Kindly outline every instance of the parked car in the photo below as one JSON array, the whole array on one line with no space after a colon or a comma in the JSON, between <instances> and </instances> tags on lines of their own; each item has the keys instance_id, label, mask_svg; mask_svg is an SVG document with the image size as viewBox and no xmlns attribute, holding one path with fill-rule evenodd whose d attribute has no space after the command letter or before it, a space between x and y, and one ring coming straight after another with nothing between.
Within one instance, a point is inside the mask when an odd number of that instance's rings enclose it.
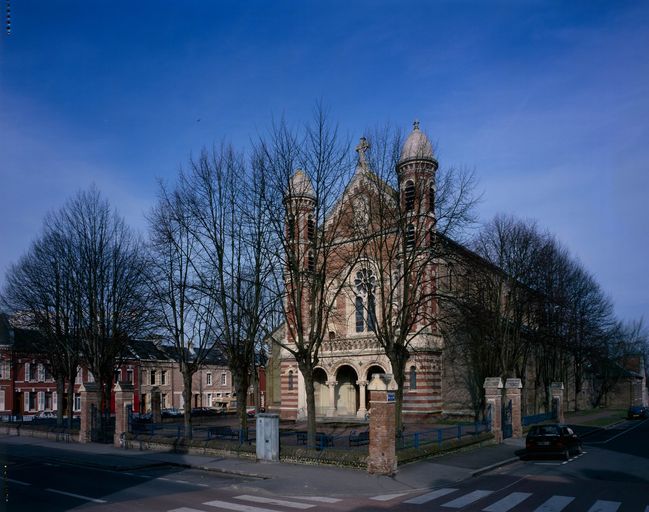
<instances>
[{"instance_id":1,"label":"parked car","mask_svg":"<svg viewBox=\"0 0 649 512\"><path fill-rule=\"evenodd\" d=\"M164 408L166 409L162 409L161 414L162 417L169 418L181 417L184 413L180 410L176 408Z\"/></svg>"},{"instance_id":2,"label":"parked car","mask_svg":"<svg viewBox=\"0 0 649 512\"><path fill-rule=\"evenodd\" d=\"M627 415L628 419L644 419L649 418L649 408L640 405L637 405L629 407Z\"/></svg>"},{"instance_id":3,"label":"parked car","mask_svg":"<svg viewBox=\"0 0 649 512\"><path fill-rule=\"evenodd\" d=\"M548 424L544 425L535 425L531 427L527 435L526 442L526 451L528 455L538 454L551 455L558 455L568 460L571 454L579 454L582 450L582 443L578 435L568 425L554 424Z\"/></svg>"}]
</instances>

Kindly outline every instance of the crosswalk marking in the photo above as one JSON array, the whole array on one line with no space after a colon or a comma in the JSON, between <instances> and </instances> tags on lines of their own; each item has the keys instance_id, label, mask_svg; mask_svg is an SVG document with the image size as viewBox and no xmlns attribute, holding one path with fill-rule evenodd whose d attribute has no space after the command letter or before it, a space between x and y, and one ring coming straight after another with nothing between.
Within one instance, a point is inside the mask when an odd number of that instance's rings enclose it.
<instances>
[{"instance_id":1,"label":"crosswalk marking","mask_svg":"<svg viewBox=\"0 0 649 512\"><path fill-rule=\"evenodd\" d=\"M409 493L397 493L393 494L389 494L376 496L370 498L371 500L378 501L388 501L399 497L404 496Z\"/></svg>"},{"instance_id":2,"label":"crosswalk marking","mask_svg":"<svg viewBox=\"0 0 649 512\"><path fill-rule=\"evenodd\" d=\"M493 493L493 491L489 490L476 490L456 499L441 505L444 507L453 508L461 508Z\"/></svg>"},{"instance_id":3,"label":"crosswalk marking","mask_svg":"<svg viewBox=\"0 0 649 512\"><path fill-rule=\"evenodd\" d=\"M613 512L617 511L621 504L620 502L602 500L598 500L587 512Z\"/></svg>"},{"instance_id":4,"label":"crosswalk marking","mask_svg":"<svg viewBox=\"0 0 649 512\"><path fill-rule=\"evenodd\" d=\"M276 508L275 510L259 507L252 506L233 503L217 500L202 503L207 506L240 512L277 512Z\"/></svg>"},{"instance_id":5,"label":"crosswalk marking","mask_svg":"<svg viewBox=\"0 0 649 512\"><path fill-rule=\"evenodd\" d=\"M284 506L290 508L300 509L304 510L315 507L317 505L306 503L302 503L264 497L260 496L246 495L235 496L235 499L260 503L272 505Z\"/></svg>"},{"instance_id":6,"label":"crosswalk marking","mask_svg":"<svg viewBox=\"0 0 649 512\"><path fill-rule=\"evenodd\" d=\"M526 499L531 496L531 493L519 492L514 492L491 505L483 509L483 511L488 512L506 512L522 502Z\"/></svg>"},{"instance_id":7,"label":"crosswalk marking","mask_svg":"<svg viewBox=\"0 0 649 512\"><path fill-rule=\"evenodd\" d=\"M576 498L568 496L563 496L555 495L549 499L533 512L559 512L564 509L567 505Z\"/></svg>"},{"instance_id":8,"label":"crosswalk marking","mask_svg":"<svg viewBox=\"0 0 649 512\"><path fill-rule=\"evenodd\" d=\"M423 495L418 496L405 501L402 503L411 504L422 504L426 503L435 499L446 495L458 490L457 488L441 488Z\"/></svg>"},{"instance_id":9,"label":"crosswalk marking","mask_svg":"<svg viewBox=\"0 0 649 512\"><path fill-rule=\"evenodd\" d=\"M337 503L341 501L341 499L335 498L315 496L293 496L290 498L295 499L299 499L308 501L312 501L332 504Z\"/></svg>"}]
</instances>

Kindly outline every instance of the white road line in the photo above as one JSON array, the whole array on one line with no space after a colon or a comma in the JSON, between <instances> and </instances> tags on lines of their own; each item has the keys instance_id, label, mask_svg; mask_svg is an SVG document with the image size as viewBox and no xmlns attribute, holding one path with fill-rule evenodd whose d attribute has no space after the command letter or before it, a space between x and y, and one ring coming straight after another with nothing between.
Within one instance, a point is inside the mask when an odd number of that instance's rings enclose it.
<instances>
[{"instance_id":1,"label":"white road line","mask_svg":"<svg viewBox=\"0 0 649 512\"><path fill-rule=\"evenodd\" d=\"M319 502L324 503L331 503L329 504L337 503L341 501L341 499L335 498L326 497L312 496L290 496L291 499L298 499L302 500Z\"/></svg>"},{"instance_id":2,"label":"white road line","mask_svg":"<svg viewBox=\"0 0 649 512\"><path fill-rule=\"evenodd\" d=\"M51 492L76 498L100 504L107 503L107 501L105 500L98 499L85 496L58 490L49 488L44 490Z\"/></svg>"},{"instance_id":3,"label":"white road line","mask_svg":"<svg viewBox=\"0 0 649 512\"><path fill-rule=\"evenodd\" d=\"M563 496L555 495L549 499L533 512L559 512L576 498L568 496Z\"/></svg>"},{"instance_id":4,"label":"white road line","mask_svg":"<svg viewBox=\"0 0 649 512\"><path fill-rule=\"evenodd\" d=\"M216 500L212 500L214 501L204 502L203 505L218 508L240 512L277 512L277 510L268 509L259 507L244 505Z\"/></svg>"},{"instance_id":5,"label":"white road line","mask_svg":"<svg viewBox=\"0 0 649 512\"><path fill-rule=\"evenodd\" d=\"M457 488L443 488L432 491L426 494L415 497L405 501L402 503L411 504L422 504L426 503L435 499L446 495L458 490Z\"/></svg>"},{"instance_id":6,"label":"white road line","mask_svg":"<svg viewBox=\"0 0 649 512\"><path fill-rule=\"evenodd\" d=\"M441 505L441 506L451 508L461 508L493 493L493 491L489 490L476 490L467 494L456 499Z\"/></svg>"},{"instance_id":7,"label":"white road line","mask_svg":"<svg viewBox=\"0 0 649 512\"><path fill-rule=\"evenodd\" d=\"M617 434L608 439L604 441L598 441L590 442L587 444L593 445L606 444L611 441L619 437L624 434L636 429L640 426L641 426L645 423L644 421L640 423L629 428L623 430Z\"/></svg>"},{"instance_id":8,"label":"white road line","mask_svg":"<svg viewBox=\"0 0 649 512\"><path fill-rule=\"evenodd\" d=\"M392 494L380 495L372 497L369 499L376 501L389 501L393 499L407 495L409 493L395 493L397 494Z\"/></svg>"},{"instance_id":9,"label":"white road line","mask_svg":"<svg viewBox=\"0 0 649 512\"><path fill-rule=\"evenodd\" d=\"M184 507L183 507L167 511L170 512L204 512L200 510L192 508Z\"/></svg>"},{"instance_id":10,"label":"white road line","mask_svg":"<svg viewBox=\"0 0 649 512\"><path fill-rule=\"evenodd\" d=\"M258 503L281 506L303 510L315 507L317 505L306 503L301 503L264 497L260 496L246 495L242 495L234 497L236 499Z\"/></svg>"},{"instance_id":11,"label":"white road line","mask_svg":"<svg viewBox=\"0 0 649 512\"><path fill-rule=\"evenodd\" d=\"M593 506L587 512L616 512L621 505L621 502L610 501L602 500L597 500Z\"/></svg>"},{"instance_id":12,"label":"white road line","mask_svg":"<svg viewBox=\"0 0 649 512\"><path fill-rule=\"evenodd\" d=\"M496 502L488 507L484 508L483 511L488 512L506 512L513 508L531 496L531 493L519 492L514 492Z\"/></svg>"},{"instance_id":13,"label":"white road line","mask_svg":"<svg viewBox=\"0 0 649 512\"><path fill-rule=\"evenodd\" d=\"M31 485L30 483L8 478L3 479L8 482L9 482L25 486L29 486Z\"/></svg>"}]
</instances>

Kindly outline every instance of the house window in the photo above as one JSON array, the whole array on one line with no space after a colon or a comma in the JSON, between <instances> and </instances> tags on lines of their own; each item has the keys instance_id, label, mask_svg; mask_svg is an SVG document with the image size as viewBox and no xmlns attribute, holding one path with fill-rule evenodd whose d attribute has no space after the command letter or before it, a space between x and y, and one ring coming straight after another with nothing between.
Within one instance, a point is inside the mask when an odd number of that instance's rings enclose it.
<instances>
[{"instance_id":1,"label":"house window","mask_svg":"<svg viewBox=\"0 0 649 512\"><path fill-rule=\"evenodd\" d=\"M8 379L10 378L9 373L9 368L8 361L0 361L0 379Z\"/></svg>"},{"instance_id":2,"label":"house window","mask_svg":"<svg viewBox=\"0 0 649 512\"><path fill-rule=\"evenodd\" d=\"M162 370L161 373L161 385L166 385L167 383L167 372L166 370Z\"/></svg>"},{"instance_id":3,"label":"house window","mask_svg":"<svg viewBox=\"0 0 649 512\"><path fill-rule=\"evenodd\" d=\"M41 411L45 410L46 406L46 401L45 392L39 392L37 393L38 405L38 410Z\"/></svg>"},{"instance_id":4,"label":"house window","mask_svg":"<svg viewBox=\"0 0 649 512\"><path fill-rule=\"evenodd\" d=\"M405 207L406 211L410 211L414 209L415 195L415 184L410 180L406 182L404 195L405 197Z\"/></svg>"},{"instance_id":5,"label":"house window","mask_svg":"<svg viewBox=\"0 0 649 512\"><path fill-rule=\"evenodd\" d=\"M5 391L4 389L0 389L0 410L4 411L5 409Z\"/></svg>"},{"instance_id":6,"label":"house window","mask_svg":"<svg viewBox=\"0 0 649 512\"><path fill-rule=\"evenodd\" d=\"M51 392L45 392L44 395L44 409L47 410L54 410L53 401L53 393Z\"/></svg>"},{"instance_id":7,"label":"house window","mask_svg":"<svg viewBox=\"0 0 649 512\"><path fill-rule=\"evenodd\" d=\"M31 410L36 410L37 404L37 393L35 392L28 392L28 410L33 411Z\"/></svg>"},{"instance_id":8,"label":"house window","mask_svg":"<svg viewBox=\"0 0 649 512\"><path fill-rule=\"evenodd\" d=\"M213 404L212 397L212 393L207 393L207 397L206 404L207 407L212 407L212 402Z\"/></svg>"},{"instance_id":9,"label":"house window","mask_svg":"<svg viewBox=\"0 0 649 512\"><path fill-rule=\"evenodd\" d=\"M116 383L119 382L121 382L121 369L117 369L114 373L114 379Z\"/></svg>"},{"instance_id":10,"label":"house window","mask_svg":"<svg viewBox=\"0 0 649 512\"><path fill-rule=\"evenodd\" d=\"M133 379L134 375L133 369L127 369L127 382L132 383L133 383Z\"/></svg>"},{"instance_id":11,"label":"house window","mask_svg":"<svg viewBox=\"0 0 649 512\"><path fill-rule=\"evenodd\" d=\"M73 408L74 406L74 411L80 411L81 409L81 398L80 394L76 393L74 396L74 403Z\"/></svg>"},{"instance_id":12,"label":"house window","mask_svg":"<svg viewBox=\"0 0 649 512\"><path fill-rule=\"evenodd\" d=\"M409 384L410 390L416 390L417 386L417 379L416 368L414 365L410 367L409 376Z\"/></svg>"},{"instance_id":13,"label":"house window","mask_svg":"<svg viewBox=\"0 0 649 512\"><path fill-rule=\"evenodd\" d=\"M162 402L161 406L162 408L166 408L168 407L167 400L167 394L165 393L164 392L161 396L161 402Z\"/></svg>"},{"instance_id":14,"label":"house window","mask_svg":"<svg viewBox=\"0 0 649 512\"><path fill-rule=\"evenodd\" d=\"M45 367L44 370L44 379L45 381L49 381L53 380L53 377L49 367Z\"/></svg>"},{"instance_id":15,"label":"house window","mask_svg":"<svg viewBox=\"0 0 649 512\"><path fill-rule=\"evenodd\" d=\"M227 384L227 375L224 371L221 375L221 384L222 386L226 386Z\"/></svg>"},{"instance_id":16,"label":"house window","mask_svg":"<svg viewBox=\"0 0 649 512\"><path fill-rule=\"evenodd\" d=\"M44 382L45 380L45 369L43 364L38 364L37 369L37 377L39 382Z\"/></svg>"},{"instance_id":17,"label":"house window","mask_svg":"<svg viewBox=\"0 0 649 512\"><path fill-rule=\"evenodd\" d=\"M208 386L211 386L212 384L212 373L210 372L209 371L206 375L206 382Z\"/></svg>"},{"instance_id":18,"label":"house window","mask_svg":"<svg viewBox=\"0 0 649 512\"><path fill-rule=\"evenodd\" d=\"M288 390L291 391L294 389L294 375L292 370L291 369L288 373Z\"/></svg>"},{"instance_id":19,"label":"house window","mask_svg":"<svg viewBox=\"0 0 649 512\"><path fill-rule=\"evenodd\" d=\"M156 370L150 370L150 385L155 385L156 383Z\"/></svg>"}]
</instances>

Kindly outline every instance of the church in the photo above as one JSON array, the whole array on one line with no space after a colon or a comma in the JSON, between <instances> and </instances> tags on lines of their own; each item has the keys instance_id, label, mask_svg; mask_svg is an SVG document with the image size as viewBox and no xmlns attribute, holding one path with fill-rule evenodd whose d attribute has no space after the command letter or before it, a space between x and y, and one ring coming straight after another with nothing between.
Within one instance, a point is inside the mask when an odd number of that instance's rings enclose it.
<instances>
[{"instance_id":1,"label":"church","mask_svg":"<svg viewBox=\"0 0 649 512\"><path fill-rule=\"evenodd\" d=\"M317 418L366 419L369 408L367 386L375 373L396 374L385 349L377 337L382 319L386 322L393 308L398 316L403 283L424 297L413 313L414 321L407 327L411 334L407 341L409 355L402 375L403 385L402 414L404 418L414 419L447 412L453 407L457 413L471 415L467 396L454 396L457 385L446 384L443 339L434 322L437 312L436 289L445 273L445 261L430 257L430 247L426 245L424 259L417 255L407 264L409 251L431 243L435 230L435 178L438 166L430 140L416 122L401 147L396 168L398 191L374 174L367 156L368 142L362 137L357 149L358 159L355 172L333 211L328 212L324 230L329 230L337 217L349 218L347 230L339 225L337 235L356 257L342 263L326 277L327 282L339 281L328 319L326 332L318 353L318 364L313 374ZM304 379L287 346L292 343L290 330L285 324L276 334L282 342L272 344L268 373L268 409L279 413L282 419L302 420L306 417L306 396ZM285 202L290 210L287 216L288 232L305 235L304 261L308 268L315 267L317 257L308 248L308 242L314 235L315 192L307 175L299 170L293 175L290 188L292 194ZM376 247L374 234L385 229L375 223L380 203L390 209L396 205L405 213L406 222L394 236L382 237L384 246ZM360 228L368 241L360 249L354 244ZM399 279L398 275L405 267L413 277ZM400 238L403 242L405 257L398 248ZM393 295L384 293L391 286ZM383 203L378 195L388 197Z\"/></svg>"}]
</instances>

